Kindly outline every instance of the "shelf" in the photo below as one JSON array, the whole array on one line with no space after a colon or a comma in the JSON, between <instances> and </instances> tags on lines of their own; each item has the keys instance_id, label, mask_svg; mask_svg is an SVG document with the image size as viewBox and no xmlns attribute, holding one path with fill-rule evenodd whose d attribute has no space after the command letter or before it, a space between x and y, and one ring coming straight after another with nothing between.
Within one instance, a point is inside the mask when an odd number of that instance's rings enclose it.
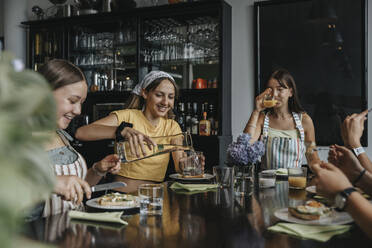
<instances>
[{"instance_id":1,"label":"shelf","mask_svg":"<svg viewBox=\"0 0 372 248\"><path fill-rule=\"evenodd\" d=\"M75 48L71 49L71 54L80 54L85 53L83 54L90 53L109 54L113 54L115 50L116 51L123 49L128 49L128 47L133 47L134 51L136 48L136 43L134 42L128 42L130 43L118 44L111 47L93 48ZM132 54L122 54L125 55L129 56L131 55L135 55L135 53L130 53Z\"/></svg>"},{"instance_id":2,"label":"shelf","mask_svg":"<svg viewBox=\"0 0 372 248\"><path fill-rule=\"evenodd\" d=\"M126 98L130 96L131 91L99 91L95 92L88 92L88 97L90 98L94 98L99 97L97 98L104 97L121 97Z\"/></svg>"},{"instance_id":3,"label":"shelf","mask_svg":"<svg viewBox=\"0 0 372 248\"><path fill-rule=\"evenodd\" d=\"M219 64L219 58L217 57L206 57L208 58L203 58L187 59L171 60L167 60L152 62L143 62L144 64L149 65L159 66L178 65L190 64L195 65L214 65Z\"/></svg>"},{"instance_id":4,"label":"shelf","mask_svg":"<svg viewBox=\"0 0 372 248\"><path fill-rule=\"evenodd\" d=\"M181 96L182 95L199 95L203 96L208 95L215 95L217 98L218 92L218 88L208 88L206 89L180 89Z\"/></svg>"},{"instance_id":5,"label":"shelf","mask_svg":"<svg viewBox=\"0 0 372 248\"><path fill-rule=\"evenodd\" d=\"M132 70L136 69L136 66L134 65L130 65L123 67L114 67L114 65L110 64L100 64L96 65L78 65L79 68L84 71L90 70L94 70L98 69L103 70L112 70L110 69L124 71L128 70Z\"/></svg>"},{"instance_id":6,"label":"shelf","mask_svg":"<svg viewBox=\"0 0 372 248\"><path fill-rule=\"evenodd\" d=\"M108 48L76 48L72 49L70 55L76 55L89 53L110 54L112 55L114 50L114 48L110 47Z\"/></svg>"}]
</instances>

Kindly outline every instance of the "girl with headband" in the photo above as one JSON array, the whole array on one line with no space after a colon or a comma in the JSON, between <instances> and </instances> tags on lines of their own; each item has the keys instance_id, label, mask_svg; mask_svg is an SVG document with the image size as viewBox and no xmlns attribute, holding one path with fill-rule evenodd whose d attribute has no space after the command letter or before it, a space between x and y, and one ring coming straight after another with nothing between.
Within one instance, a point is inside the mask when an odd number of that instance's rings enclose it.
<instances>
[{"instance_id":1,"label":"girl with headband","mask_svg":"<svg viewBox=\"0 0 372 248\"><path fill-rule=\"evenodd\" d=\"M177 122L171 119L174 115L172 111L174 106L174 102L178 95L178 88L173 77L167 73L162 71L150 71L144 78L134 89L130 97L127 102L124 110L114 111L107 116L77 130L76 137L81 140L88 141L106 139L127 140L136 154L145 153L144 143L154 146L157 144L149 137L166 136L177 134L182 132L180 127ZM135 191L140 184L146 183L163 182L169 161L170 154L167 153L127 164L123 164L119 173L115 178L116 181L124 181L128 186L120 190L128 193ZM172 152L172 156L174 161L176 171L179 171L178 161L184 155L180 152Z\"/></svg>"}]
</instances>

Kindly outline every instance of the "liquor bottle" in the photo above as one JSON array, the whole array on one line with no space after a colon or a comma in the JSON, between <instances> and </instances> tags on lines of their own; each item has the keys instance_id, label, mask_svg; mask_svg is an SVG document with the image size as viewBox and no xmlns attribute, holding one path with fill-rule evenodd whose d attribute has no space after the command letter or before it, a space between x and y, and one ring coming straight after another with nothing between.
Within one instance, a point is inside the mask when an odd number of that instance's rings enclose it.
<instances>
[{"instance_id":1,"label":"liquor bottle","mask_svg":"<svg viewBox=\"0 0 372 248\"><path fill-rule=\"evenodd\" d=\"M93 75L93 83L90 88L91 93L92 92L96 92L99 91L100 88L99 85L100 74L98 72L94 72Z\"/></svg>"},{"instance_id":2,"label":"liquor bottle","mask_svg":"<svg viewBox=\"0 0 372 248\"><path fill-rule=\"evenodd\" d=\"M207 112L203 112L203 118L199 123L199 135L204 136L210 136L211 134L211 123L207 118Z\"/></svg>"},{"instance_id":3,"label":"liquor bottle","mask_svg":"<svg viewBox=\"0 0 372 248\"><path fill-rule=\"evenodd\" d=\"M187 111L185 116L186 132L192 133L191 132L192 121L191 123L192 116L192 112L191 103L189 102L187 102Z\"/></svg>"},{"instance_id":4,"label":"liquor bottle","mask_svg":"<svg viewBox=\"0 0 372 248\"><path fill-rule=\"evenodd\" d=\"M36 72L43 63L42 43L42 38L41 34L37 33L35 35L35 50L34 65L34 69Z\"/></svg>"},{"instance_id":5,"label":"liquor bottle","mask_svg":"<svg viewBox=\"0 0 372 248\"><path fill-rule=\"evenodd\" d=\"M214 78L212 85L212 88L218 88L218 83L217 78Z\"/></svg>"},{"instance_id":6,"label":"liquor bottle","mask_svg":"<svg viewBox=\"0 0 372 248\"><path fill-rule=\"evenodd\" d=\"M199 119L203 119L203 113L208 111L208 102L206 102L202 104L201 109L200 116L202 117Z\"/></svg>"},{"instance_id":7,"label":"liquor bottle","mask_svg":"<svg viewBox=\"0 0 372 248\"><path fill-rule=\"evenodd\" d=\"M115 151L118 155L120 159L121 163L125 163L132 162L144 159L151 157L160 155L176 151L181 151L194 150L191 135L185 132L167 136L150 137L156 143L156 147L150 144L145 142L142 144L135 144L136 148L138 148L134 150L140 151L138 155L131 152L130 145L128 140L117 141L115 147ZM141 145L144 145L144 151L142 152Z\"/></svg>"},{"instance_id":8,"label":"liquor bottle","mask_svg":"<svg viewBox=\"0 0 372 248\"><path fill-rule=\"evenodd\" d=\"M178 103L178 112L177 121L179 124L182 130L182 131L186 131L185 113L184 105L184 104L185 103L182 102Z\"/></svg>"},{"instance_id":9,"label":"liquor bottle","mask_svg":"<svg viewBox=\"0 0 372 248\"><path fill-rule=\"evenodd\" d=\"M194 102L193 105L193 117L191 119L191 134L198 135L199 131L198 133L199 125L198 110L198 106L197 102Z\"/></svg>"},{"instance_id":10,"label":"liquor bottle","mask_svg":"<svg viewBox=\"0 0 372 248\"><path fill-rule=\"evenodd\" d=\"M214 105L212 104L210 104L208 108L209 108L208 117L209 122L210 120L211 126L211 135L217 135L218 133L218 123L217 124L216 126L216 122L218 122L217 118L216 115L215 108L214 110Z\"/></svg>"}]
</instances>

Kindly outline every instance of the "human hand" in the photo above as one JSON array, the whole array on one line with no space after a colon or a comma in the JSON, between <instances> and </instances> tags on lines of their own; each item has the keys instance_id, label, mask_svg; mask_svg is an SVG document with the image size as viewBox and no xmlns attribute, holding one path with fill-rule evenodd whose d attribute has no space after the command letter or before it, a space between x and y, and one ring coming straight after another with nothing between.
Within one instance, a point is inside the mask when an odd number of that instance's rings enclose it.
<instances>
[{"instance_id":1,"label":"human hand","mask_svg":"<svg viewBox=\"0 0 372 248\"><path fill-rule=\"evenodd\" d=\"M100 161L95 164L97 170L102 173L109 172L113 174L118 174L121 168L121 165L119 156L115 154L112 154L107 156Z\"/></svg>"},{"instance_id":2,"label":"human hand","mask_svg":"<svg viewBox=\"0 0 372 248\"><path fill-rule=\"evenodd\" d=\"M56 179L56 183L54 188L54 192L59 195L62 196L63 199L67 201L73 201L77 204L81 204L85 192L87 199L91 199L91 189L88 183L84 180L76 176L57 176Z\"/></svg>"},{"instance_id":3,"label":"human hand","mask_svg":"<svg viewBox=\"0 0 372 248\"><path fill-rule=\"evenodd\" d=\"M368 114L368 110L366 110L358 114L355 113L350 116L347 116L341 126L341 135L344 142L346 146L352 147L354 148L359 147L361 146L360 141L360 139L363 133L364 127L364 121L367 119L366 116Z\"/></svg>"},{"instance_id":4,"label":"human hand","mask_svg":"<svg viewBox=\"0 0 372 248\"><path fill-rule=\"evenodd\" d=\"M266 108L263 103L264 100L266 96L272 94L272 89L270 88L265 89L261 94L256 97L255 102L255 110L259 111L259 112L265 109Z\"/></svg>"},{"instance_id":5,"label":"human hand","mask_svg":"<svg viewBox=\"0 0 372 248\"><path fill-rule=\"evenodd\" d=\"M350 182L342 171L332 164L330 163L321 162L320 164L312 164L312 170L316 176L315 181L317 193L324 195L329 198L334 198L336 194L347 188L352 186Z\"/></svg>"},{"instance_id":6,"label":"human hand","mask_svg":"<svg viewBox=\"0 0 372 248\"><path fill-rule=\"evenodd\" d=\"M145 156L147 155L145 147L145 142L150 150L152 150L157 144L148 136L134 129L129 127L125 127L122 131L121 134L128 142L129 144L131 153L137 156L138 157L142 156L139 154L141 153Z\"/></svg>"},{"instance_id":7,"label":"human hand","mask_svg":"<svg viewBox=\"0 0 372 248\"><path fill-rule=\"evenodd\" d=\"M363 169L364 169L357 158L352 152L352 151L343 146L333 145L329 147L331 148L329 152L328 161L338 167L348 178L351 181L355 180L360 174Z\"/></svg>"}]
</instances>

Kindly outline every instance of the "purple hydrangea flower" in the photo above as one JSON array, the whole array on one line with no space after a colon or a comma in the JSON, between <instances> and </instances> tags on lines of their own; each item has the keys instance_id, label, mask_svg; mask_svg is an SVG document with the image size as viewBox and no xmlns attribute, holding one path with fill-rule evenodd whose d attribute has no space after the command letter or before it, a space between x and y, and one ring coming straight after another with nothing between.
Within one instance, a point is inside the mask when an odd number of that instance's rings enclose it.
<instances>
[{"instance_id":1,"label":"purple hydrangea flower","mask_svg":"<svg viewBox=\"0 0 372 248\"><path fill-rule=\"evenodd\" d=\"M232 142L228 147L227 151L228 155L228 162L230 163L234 163L240 165L247 165L250 163L255 163L260 160L260 159L265 152L265 150L264 143L261 141L257 141L252 144L248 143L251 139L251 135L244 133L239 135L236 142Z\"/></svg>"}]
</instances>

